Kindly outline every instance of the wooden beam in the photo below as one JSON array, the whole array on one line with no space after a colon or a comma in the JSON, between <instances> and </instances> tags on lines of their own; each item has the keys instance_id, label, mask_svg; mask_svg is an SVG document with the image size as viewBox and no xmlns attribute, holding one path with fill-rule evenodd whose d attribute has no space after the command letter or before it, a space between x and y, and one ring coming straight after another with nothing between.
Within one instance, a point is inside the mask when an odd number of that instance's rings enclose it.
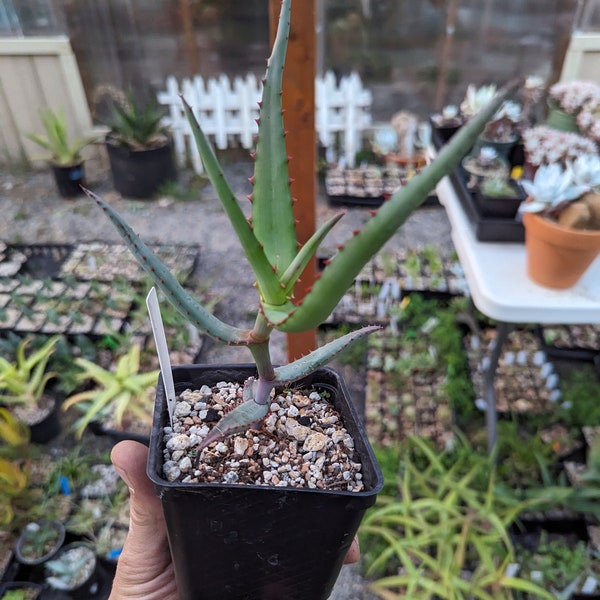
<instances>
[{"instance_id":1,"label":"wooden beam","mask_svg":"<svg viewBox=\"0 0 600 600\"><path fill-rule=\"evenodd\" d=\"M292 182L292 194L297 200L294 207L295 216L297 221L297 234L299 243L304 244L314 232L316 220L315 202L317 190L316 167L315 100L316 45L315 22L315 0L296 0L292 5L291 26L283 85L283 104L285 129L290 132L286 140L288 153L291 157L289 169ZM290 361L306 354L316 347L316 332L312 330L308 332L287 335L288 357ZM300 300L314 283L316 271L316 261L312 261L305 270L297 287L296 298ZM280 0L269 0L271 43L273 42L281 4Z\"/></svg>"}]
</instances>

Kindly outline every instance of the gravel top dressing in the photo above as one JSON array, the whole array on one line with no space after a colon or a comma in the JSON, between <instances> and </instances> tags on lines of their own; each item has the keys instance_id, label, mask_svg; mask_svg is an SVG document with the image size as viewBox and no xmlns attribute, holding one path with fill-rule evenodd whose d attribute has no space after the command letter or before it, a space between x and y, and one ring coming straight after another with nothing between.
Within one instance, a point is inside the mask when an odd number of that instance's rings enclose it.
<instances>
[{"instance_id":1,"label":"gravel top dressing","mask_svg":"<svg viewBox=\"0 0 600 600\"><path fill-rule=\"evenodd\" d=\"M258 427L209 445L198 458L196 448L223 414L241 402L242 384L221 382L211 388L205 385L199 390L187 390L179 395L174 412L173 427L166 427L163 474L167 481L189 483L235 483L358 492L363 491L361 464L354 461L354 441L343 425L341 416L327 400L327 392L287 390L274 396L270 412Z\"/></svg>"}]
</instances>

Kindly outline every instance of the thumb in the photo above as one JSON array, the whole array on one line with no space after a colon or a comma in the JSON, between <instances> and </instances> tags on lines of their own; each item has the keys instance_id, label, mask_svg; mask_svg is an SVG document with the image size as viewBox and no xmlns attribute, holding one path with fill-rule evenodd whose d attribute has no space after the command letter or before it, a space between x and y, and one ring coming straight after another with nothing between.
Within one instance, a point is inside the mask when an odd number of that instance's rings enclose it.
<instances>
[{"instance_id":1,"label":"thumb","mask_svg":"<svg viewBox=\"0 0 600 600\"><path fill-rule=\"evenodd\" d=\"M148 457L148 447L128 439L115 445L111 453L111 460L117 472L129 488L130 496L130 519L129 532L119 560L113 588L119 590L127 597L128 592L139 594L145 589L154 588L158 583L162 584L173 578L171 559L167 540L166 527L160 501L154 491L153 485L146 474L146 464Z\"/></svg>"}]
</instances>

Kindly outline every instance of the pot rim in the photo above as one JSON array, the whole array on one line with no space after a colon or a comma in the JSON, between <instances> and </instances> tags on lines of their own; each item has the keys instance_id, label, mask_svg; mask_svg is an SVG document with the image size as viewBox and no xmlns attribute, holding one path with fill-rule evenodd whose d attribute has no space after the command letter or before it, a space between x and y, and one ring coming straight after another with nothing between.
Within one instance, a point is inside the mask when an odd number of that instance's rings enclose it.
<instances>
[{"instance_id":1,"label":"pot rim","mask_svg":"<svg viewBox=\"0 0 600 600\"><path fill-rule=\"evenodd\" d=\"M361 421L352 402L347 403L350 418L357 424L356 430L351 434L356 444L355 451L359 453L362 462L368 461L373 471L373 482L368 488L357 492L342 490L332 490L317 488L280 487L267 485L234 483L230 484L219 482L212 483L208 482L171 482L165 479L160 475L162 463L162 454L160 450L164 435L161 423L167 422L162 420L166 413L166 398L161 376L159 376L153 419L152 431L150 437L150 450L147 468L147 474L155 486L172 491L179 491L187 493L202 493L206 491L220 489L264 493L274 492L290 494L300 493L311 494L317 493L335 497L344 496L351 498L367 498L379 494L383 488L384 482L383 476L372 449ZM255 370L255 364L188 365L173 366L173 370L195 367L204 367L222 370ZM340 392L344 392L345 384L340 375L333 369L329 367L322 367L310 375L328 372L338 379ZM311 385L318 386L320 382L314 381ZM346 421L348 416L342 415ZM326 381L320 384L327 385Z\"/></svg>"}]
</instances>

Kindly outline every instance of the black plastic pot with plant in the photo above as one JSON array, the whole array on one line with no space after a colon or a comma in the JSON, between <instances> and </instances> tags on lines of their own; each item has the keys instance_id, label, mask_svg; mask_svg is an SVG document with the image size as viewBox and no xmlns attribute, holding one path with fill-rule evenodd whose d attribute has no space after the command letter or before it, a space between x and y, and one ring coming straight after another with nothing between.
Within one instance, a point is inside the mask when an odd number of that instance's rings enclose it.
<instances>
[{"instance_id":1,"label":"black plastic pot with plant","mask_svg":"<svg viewBox=\"0 0 600 600\"><path fill-rule=\"evenodd\" d=\"M60 521L50 520L41 520L43 521L29 523L23 529L19 537L15 546L15 556L18 562L24 565L38 565L42 564L56 555L63 544L65 540L66 533L64 525Z\"/></svg>"},{"instance_id":2,"label":"black plastic pot with plant","mask_svg":"<svg viewBox=\"0 0 600 600\"><path fill-rule=\"evenodd\" d=\"M54 112L50 109L41 111L40 116L46 134L30 133L26 136L51 154L49 160L59 193L66 198L82 195L82 186L85 182L84 162L81 153L84 147L94 141L94 136L82 137L71 141L68 134L66 117L63 111Z\"/></svg>"},{"instance_id":3,"label":"black plastic pot with plant","mask_svg":"<svg viewBox=\"0 0 600 600\"><path fill-rule=\"evenodd\" d=\"M171 550L177 569L178 590L181 598L221 599L226 598L278 598L290 600L323 600L329 596L350 545L367 508L373 505L383 483L383 479L367 439L365 431L343 381L332 369L322 369L297 383L300 389L312 388L324 394L343 420L346 429L354 441L353 461L362 464L360 474L365 489L357 493L343 488L271 487L263 484L243 485L236 483L190 483L168 480L164 473L165 467L162 450L169 421L165 390L159 383L150 448L149 475L161 497L168 527ZM243 381L257 373L253 365L232 365L226 366L196 365L173 368L176 385L196 390L205 386L214 387L221 381ZM291 434L286 444L294 444L294 438Z\"/></svg>"},{"instance_id":4,"label":"black plastic pot with plant","mask_svg":"<svg viewBox=\"0 0 600 600\"><path fill-rule=\"evenodd\" d=\"M165 128L162 124L163 113L154 101L141 106L130 93L121 103L115 103L113 115L108 124L110 128L105 141L115 189L125 197L140 198L151 198L163 185L176 180L177 177L171 141Z\"/></svg>"},{"instance_id":5,"label":"black plastic pot with plant","mask_svg":"<svg viewBox=\"0 0 600 600\"><path fill-rule=\"evenodd\" d=\"M172 370L177 383L189 382L190 393L158 392L156 403L148 469L162 498L180 599L309 600L326 599L365 509L373 502L383 483L360 423L355 421L351 403L345 404L342 382L322 368L336 355L379 328L369 325L332 341L289 364L274 366L269 348L270 336L274 329L285 333L311 330L324 322L364 267L428 195L440 179L451 172L468 150L507 92L497 97L458 132L437 158L384 203L368 223L340 248L300 303L295 300L295 287L306 265L313 260L322 240L343 215L337 215L321 226L305 244L298 244L282 112L282 79L290 22L291 0L283 0L278 29L263 88L252 193L252 217L248 221L189 105L183 103L206 171L238 237L256 279L260 299L253 326L247 330L222 321L194 299L112 207L91 192L87 192L116 225L125 242L167 298L197 329L221 342L248 348L255 365L234 370L227 364L206 367L206 380L193 366ZM198 552L202 548L222 560L226 570L213 563L205 578L200 578ZM273 514L263 511L271 496L276 500ZM332 450L337 457L327 470L324 466ZM299 454L302 460L292 469L291 457ZM195 507L204 503L208 521ZM274 550L267 549L266 538L275 543ZM288 517L284 511L286 504L294 508ZM173 418L185 415L181 425Z\"/></svg>"}]
</instances>

